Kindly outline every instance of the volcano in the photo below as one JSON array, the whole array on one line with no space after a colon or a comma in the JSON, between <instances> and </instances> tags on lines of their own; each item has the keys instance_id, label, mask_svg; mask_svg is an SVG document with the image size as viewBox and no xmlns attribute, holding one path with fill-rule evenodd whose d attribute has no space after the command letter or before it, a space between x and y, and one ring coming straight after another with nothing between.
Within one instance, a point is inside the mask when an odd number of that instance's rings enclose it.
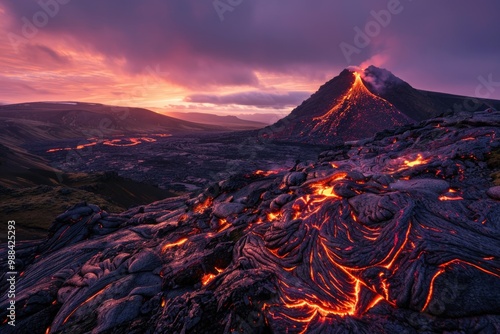
<instances>
[{"instance_id":1,"label":"volcano","mask_svg":"<svg viewBox=\"0 0 500 334\"><path fill-rule=\"evenodd\" d=\"M435 117L447 110L460 109L466 100L471 98L446 94L422 91L414 88L387 70L372 66L365 69L353 67L343 70L339 75L320 87L318 91L291 112L291 114L266 129L264 133L265 137L281 141L300 142L315 144L331 144L370 137L381 131ZM500 101L481 100L478 106L482 110L492 106L500 107Z\"/></svg>"}]
</instances>

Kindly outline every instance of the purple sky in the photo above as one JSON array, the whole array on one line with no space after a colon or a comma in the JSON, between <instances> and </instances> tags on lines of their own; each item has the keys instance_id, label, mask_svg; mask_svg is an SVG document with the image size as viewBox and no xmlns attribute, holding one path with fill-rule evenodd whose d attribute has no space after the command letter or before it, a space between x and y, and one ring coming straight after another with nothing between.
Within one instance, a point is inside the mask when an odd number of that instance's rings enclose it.
<instances>
[{"instance_id":1,"label":"purple sky","mask_svg":"<svg viewBox=\"0 0 500 334\"><path fill-rule=\"evenodd\" d=\"M322 0L222 0L218 1L182 0L107 1L97 0L0 0L0 102L9 103L39 100L74 100L182 111L213 111L219 113L287 112L348 65L372 64L386 68L416 88L474 96L481 81L491 81L490 85L479 90L483 96L500 99L500 2L496 0L443 0L439 1L409 0L340 1ZM368 40L356 36L355 27L371 35ZM349 45L349 63L340 45ZM381 14L382 25L374 20L373 12ZM45 11L40 4L47 4Z\"/></svg>"}]
</instances>

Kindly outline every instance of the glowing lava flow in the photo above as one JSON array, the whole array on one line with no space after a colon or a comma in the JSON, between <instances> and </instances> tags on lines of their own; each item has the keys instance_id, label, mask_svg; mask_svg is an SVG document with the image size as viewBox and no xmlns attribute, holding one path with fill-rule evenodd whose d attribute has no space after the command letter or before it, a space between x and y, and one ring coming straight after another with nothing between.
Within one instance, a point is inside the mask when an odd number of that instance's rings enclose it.
<instances>
[{"instance_id":1,"label":"glowing lava flow","mask_svg":"<svg viewBox=\"0 0 500 334\"><path fill-rule=\"evenodd\" d=\"M151 138L147 137L142 137L138 138L132 137L131 138L123 139L118 139L108 140L103 142L104 145L113 146L126 147L130 146L134 146L142 143L145 142L151 143L152 142L156 142L156 139Z\"/></svg>"},{"instance_id":2,"label":"glowing lava flow","mask_svg":"<svg viewBox=\"0 0 500 334\"><path fill-rule=\"evenodd\" d=\"M69 151L74 149L77 150L81 150L87 147L89 147L94 146L98 144L97 140L96 142L92 142L87 144L80 144L78 145L74 148L55 148L47 150L46 153L50 153L62 151Z\"/></svg>"},{"instance_id":3,"label":"glowing lava flow","mask_svg":"<svg viewBox=\"0 0 500 334\"><path fill-rule=\"evenodd\" d=\"M225 270L221 269L220 269L216 267L214 268L217 272L217 274L212 273L208 273L204 275L201 279L201 282L203 286L204 286L208 285L211 281L221 273Z\"/></svg>"},{"instance_id":4,"label":"glowing lava flow","mask_svg":"<svg viewBox=\"0 0 500 334\"><path fill-rule=\"evenodd\" d=\"M180 246L187 242L188 239L186 238L182 238L176 242L167 244L162 247L162 252L166 252L169 249L178 246Z\"/></svg>"},{"instance_id":5,"label":"glowing lava flow","mask_svg":"<svg viewBox=\"0 0 500 334\"><path fill-rule=\"evenodd\" d=\"M202 277L201 282L203 286L207 285L210 282L217 276L214 274L208 273L210 274L206 274Z\"/></svg>"},{"instance_id":6,"label":"glowing lava flow","mask_svg":"<svg viewBox=\"0 0 500 334\"><path fill-rule=\"evenodd\" d=\"M334 190L334 186L333 184L337 181L345 179L348 173L340 172L342 173L337 173L330 177L325 180L319 181L321 182L313 183L311 186L314 195L317 195L317 198L313 202L316 203L322 202L330 198L330 199L334 198L338 199L342 198L336 194Z\"/></svg>"},{"instance_id":7,"label":"glowing lava flow","mask_svg":"<svg viewBox=\"0 0 500 334\"><path fill-rule=\"evenodd\" d=\"M156 139L149 137L142 136L144 137L116 138L118 139L105 139L101 141L103 145L120 147L124 147L135 146L144 143L152 143L157 141ZM52 153L62 151L81 150L87 147L95 146L101 142L95 138L89 138L90 143L80 144L75 147L59 148L53 148L46 151L46 153ZM169 134L153 134L152 136L163 138L172 136Z\"/></svg>"},{"instance_id":8,"label":"glowing lava flow","mask_svg":"<svg viewBox=\"0 0 500 334\"><path fill-rule=\"evenodd\" d=\"M410 120L388 101L374 94L365 86L360 73L356 72L351 72L354 77L354 81L349 89L338 99L336 104L325 113L312 119L314 127L312 128L311 133L321 133L325 135L340 135L350 139L351 133L355 127L357 132L365 132L367 135L372 133L373 129L378 126L387 126L388 123L396 125L403 125ZM346 122L350 122L350 127L340 126ZM343 129L344 133L339 133L339 129Z\"/></svg>"},{"instance_id":9,"label":"glowing lava flow","mask_svg":"<svg viewBox=\"0 0 500 334\"><path fill-rule=\"evenodd\" d=\"M408 170L415 167L424 165L428 164L431 160L431 158L424 158L422 154L418 153L415 158L411 159L407 158L405 159L401 162L402 159L398 159L393 162L391 162L386 170L391 173L396 173ZM408 177L402 179L409 179L409 175Z\"/></svg>"},{"instance_id":10,"label":"glowing lava flow","mask_svg":"<svg viewBox=\"0 0 500 334\"><path fill-rule=\"evenodd\" d=\"M454 197L443 195L442 194L439 198L440 201L452 201L463 200L463 197L458 196Z\"/></svg>"},{"instance_id":11,"label":"glowing lava flow","mask_svg":"<svg viewBox=\"0 0 500 334\"><path fill-rule=\"evenodd\" d=\"M425 164L429 162L429 159L424 159L422 155L420 154L418 154L416 158L416 159L409 161L411 160L405 160L404 163L407 167L413 167L419 165Z\"/></svg>"},{"instance_id":12,"label":"glowing lava flow","mask_svg":"<svg viewBox=\"0 0 500 334\"><path fill-rule=\"evenodd\" d=\"M370 261L349 258L355 248L363 248L377 240L392 227L376 228L367 226L356 218L356 214L343 204L343 198L334 192L335 187L347 182L353 182L345 172L338 172L322 180L306 182L304 189L310 189L310 193L298 198L291 206L296 227L281 240L273 236L267 244L270 253L279 261L274 269L280 278L280 282L286 282L292 274L299 283L296 287L284 283L280 290L281 301L285 307L271 306L271 313L274 318L304 324L306 330L309 322L316 317L325 318L350 316L366 312L384 300L389 304L394 305L394 301L390 298L389 285L384 277L380 282L380 286L374 287L364 282L359 277L361 271L378 267L393 270L396 261L407 246L411 227L409 220L403 234L396 234L393 240L383 241L393 247L384 247L388 253L382 253ZM287 214L283 212L268 214L269 221L275 225L273 232L279 235L283 234L280 229ZM301 261L299 254L307 254L307 261ZM350 246L344 247L338 246L344 241ZM360 302L363 289L363 303Z\"/></svg>"},{"instance_id":13,"label":"glowing lava flow","mask_svg":"<svg viewBox=\"0 0 500 334\"><path fill-rule=\"evenodd\" d=\"M446 269L453 264L458 264L467 265L475 268L483 272L496 277L500 279L500 271L496 272L491 271L484 268L476 264L466 261L458 259L453 260L449 261L440 265L438 271L433 275L431 280L428 294L424 305L421 310L422 312L427 309L434 296L434 284L436 279L441 275L446 272Z\"/></svg>"},{"instance_id":14,"label":"glowing lava flow","mask_svg":"<svg viewBox=\"0 0 500 334\"><path fill-rule=\"evenodd\" d=\"M256 175L268 176L272 175L277 174L282 170L270 170L268 171L258 170L253 173Z\"/></svg>"},{"instance_id":15,"label":"glowing lava flow","mask_svg":"<svg viewBox=\"0 0 500 334\"><path fill-rule=\"evenodd\" d=\"M209 197L204 200L206 201L201 202L193 208L193 211L198 214L201 214L212 205L212 199Z\"/></svg>"}]
</instances>

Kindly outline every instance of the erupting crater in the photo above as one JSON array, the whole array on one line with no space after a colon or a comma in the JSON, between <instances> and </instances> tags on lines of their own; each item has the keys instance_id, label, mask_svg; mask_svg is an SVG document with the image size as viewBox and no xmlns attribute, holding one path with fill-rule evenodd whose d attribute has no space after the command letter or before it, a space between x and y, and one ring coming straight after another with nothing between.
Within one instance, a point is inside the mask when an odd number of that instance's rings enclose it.
<instances>
[{"instance_id":1,"label":"erupting crater","mask_svg":"<svg viewBox=\"0 0 500 334\"><path fill-rule=\"evenodd\" d=\"M407 84L387 71L373 67L366 69L348 68L324 85L314 94L297 108L293 110L291 114L270 127L270 138L279 140L304 142L319 144L328 144L360 139L370 137L380 131L412 123L427 116L423 113L419 115L397 106L382 94L384 85L392 87ZM404 89L414 90L408 84ZM400 106L403 104L394 102Z\"/></svg>"}]
</instances>

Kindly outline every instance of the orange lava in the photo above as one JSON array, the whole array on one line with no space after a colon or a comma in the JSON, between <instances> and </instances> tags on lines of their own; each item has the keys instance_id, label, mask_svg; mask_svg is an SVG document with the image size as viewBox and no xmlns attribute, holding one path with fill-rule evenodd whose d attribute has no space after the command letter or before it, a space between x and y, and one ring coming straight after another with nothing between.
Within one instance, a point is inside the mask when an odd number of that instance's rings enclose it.
<instances>
[{"instance_id":1,"label":"orange lava","mask_svg":"<svg viewBox=\"0 0 500 334\"><path fill-rule=\"evenodd\" d=\"M202 277L201 282L203 286L204 286L210 283L214 278L218 276L218 274L219 274L224 271L224 269L220 269L216 267L214 268L217 272L217 274L209 273L206 274Z\"/></svg>"},{"instance_id":2,"label":"orange lava","mask_svg":"<svg viewBox=\"0 0 500 334\"><path fill-rule=\"evenodd\" d=\"M281 218L281 214L269 213L268 213L267 217L268 221L273 221L278 219Z\"/></svg>"},{"instance_id":3,"label":"orange lava","mask_svg":"<svg viewBox=\"0 0 500 334\"><path fill-rule=\"evenodd\" d=\"M463 198L459 196L455 197L445 196L447 195L441 195L439 198L440 201L452 201L463 200Z\"/></svg>"},{"instance_id":4,"label":"orange lava","mask_svg":"<svg viewBox=\"0 0 500 334\"><path fill-rule=\"evenodd\" d=\"M422 155L420 154L418 154L416 159L411 161L407 160L404 161L404 164L409 167L413 167L419 165L425 164L428 163L429 159L424 159Z\"/></svg>"},{"instance_id":5,"label":"orange lava","mask_svg":"<svg viewBox=\"0 0 500 334\"><path fill-rule=\"evenodd\" d=\"M205 212L205 210L209 208L212 204L212 200L211 198L207 198L205 201L201 202L194 207L193 211L196 213L201 214Z\"/></svg>"},{"instance_id":6,"label":"orange lava","mask_svg":"<svg viewBox=\"0 0 500 334\"><path fill-rule=\"evenodd\" d=\"M144 143L150 143L158 141L154 138L146 137L130 137L132 138L108 139L105 140L101 143L108 146L126 147L138 145ZM81 150L87 147L96 146L99 142L96 138L91 138L96 141L85 144L80 144L75 147L61 148L53 148L46 151L46 153L52 153L62 151ZM172 135L168 134L156 134L153 136L162 137L168 137Z\"/></svg>"},{"instance_id":7,"label":"orange lava","mask_svg":"<svg viewBox=\"0 0 500 334\"><path fill-rule=\"evenodd\" d=\"M265 171L261 170L256 170L254 174L257 175L267 176L277 174L280 172L276 170Z\"/></svg>"},{"instance_id":8,"label":"orange lava","mask_svg":"<svg viewBox=\"0 0 500 334\"><path fill-rule=\"evenodd\" d=\"M111 146L126 147L138 145L145 142L156 142L156 139L151 138L147 137L138 137L140 138L130 137L132 138L123 139L119 139L107 140L102 143L105 145Z\"/></svg>"},{"instance_id":9,"label":"orange lava","mask_svg":"<svg viewBox=\"0 0 500 334\"><path fill-rule=\"evenodd\" d=\"M167 244L162 247L162 252L164 252L168 249L178 246L180 246L187 242L188 239L186 238L182 238L176 242Z\"/></svg>"},{"instance_id":10,"label":"orange lava","mask_svg":"<svg viewBox=\"0 0 500 334\"><path fill-rule=\"evenodd\" d=\"M320 182L316 183L312 185L313 191L314 194L318 195L322 195L328 197L340 197L333 192L333 186L331 186L331 184L337 181L345 179L347 177L347 173L343 172L340 173L336 173L332 176L329 178Z\"/></svg>"},{"instance_id":11,"label":"orange lava","mask_svg":"<svg viewBox=\"0 0 500 334\"><path fill-rule=\"evenodd\" d=\"M433 295L433 291L434 283L435 279L440 275L445 272L445 268L441 268L434 274L431 280L430 285L429 292L425 303L421 311L423 312L428 306L431 300Z\"/></svg>"},{"instance_id":12,"label":"orange lava","mask_svg":"<svg viewBox=\"0 0 500 334\"><path fill-rule=\"evenodd\" d=\"M216 275L209 273L210 274L206 274L202 277L201 281L203 286L204 286L211 282L216 276Z\"/></svg>"},{"instance_id":13,"label":"orange lava","mask_svg":"<svg viewBox=\"0 0 500 334\"><path fill-rule=\"evenodd\" d=\"M102 289L93 295L83 302L72 311L64 320L62 324L65 324L70 318L78 309L79 308L92 300L105 291L105 289ZM50 326L49 329L50 331Z\"/></svg>"},{"instance_id":14,"label":"orange lava","mask_svg":"<svg viewBox=\"0 0 500 334\"><path fill-rule=\"evenodd\" d=\"M230 226L231 228L231 224L228 223L226 219L219 219L219 227L220 227L218 231L219 232L221 232L229 228Z\"/></svg>"},{"instance_id":15,"label":"orange lava","mask_svg":"<svg viewBox=\"0 0 500 334\"><path fill-rule=\"evenodd\" d=\"M455 259L442 264L441 264L438 271L434 274L431 280L430 285L429 292L425 303L421 311L423 312L428 306L433 296L433 287L435 279L446 271L446 268L453 264L459 264L471 266L483 272L496 277L500 278L500 272L494 272L484 268L476 264L466 261L458 259Z\"/></svg>"},{"instance_id":16,"label":"orange lava","mask_svg":"<svg viewBox=\"0 0 500 334\"><path fill-rule=\"evenodd\" d=\"M81 150L87 147L89 147L97 145L98 142L93 142L86 144L82 144L78 145L74 148L55 148L47 150L46 153L50 153L62 151L69 151L74 149L77 150Z\"/></svg>"}]
</instances>

